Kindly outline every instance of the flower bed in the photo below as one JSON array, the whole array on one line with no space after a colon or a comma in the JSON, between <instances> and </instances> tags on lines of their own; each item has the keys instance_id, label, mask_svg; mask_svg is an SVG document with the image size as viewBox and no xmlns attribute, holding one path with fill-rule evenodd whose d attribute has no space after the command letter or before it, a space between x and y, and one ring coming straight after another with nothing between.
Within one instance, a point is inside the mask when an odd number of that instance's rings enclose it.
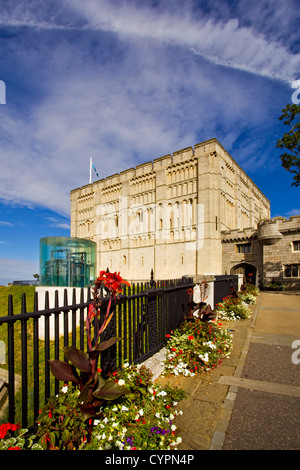
<instances>
[{"instance_id":1,"label":"flower bed","mask_svg":"<svg viewBox=\"0 0 300 470\"><path fill-rule=\"evenodd\" d=\"M229 357L232 345L232 335L222 328L222 324L214 322L203 322L197 318L193 320L185 321L181 326L170 335L168 335L167 352L166 358L163 364L164 368L162 375L177 375L192 376L196 373L203 373L220 365L225 357Z\"/></svg>"},{"instance_id":2,"label":"flower bed","mask_svg":"<svg viewBox=\"0 0 300 470\"><path fill-rule=\"evenodd\" d=\"M104 379L97 364L100 353L122 339L113 337L104 342L100 342L100 334L107 326L113 315L110 311L111 304L121 290L120 284L126 283L118 274L101 271L94 288L94 302L90 304L86 323L88 350L87 354L73 347L65 347L65 354L70 363L59 361L50 361L51 371L56 378L63 382L73 382L72 386L64 386L56 397L52 397L39 413L37 429L30 433L16 425L7 423L0 426L0 449L19 450L23 449L42 450L175 450L182 440L176 433L176 416L182 413L177 407L177 403L185 397L184 391L169 385L164 386L152 383L152 372L144 366L124 364L123 369L112 372ZM202 320L190 316L180 327L167 336L167 354L162 375L177 375L192 376L196 373L204 373L219 366L225 358L229 356L232 348L232 335L218 322L209 320L212 312L203 311ZM216 310L218 317L228 320L237 320L250 317L249 303L255 303L257 293L253 285L238 294L233 294L218 304ZM94 339L92 342L92 326L99 315L101 302L97 291L103 283L111 295L105 317L100 329L94 330Z\"/></svg>"},{"instance_id":3,"label":"flower bed","mask_svg":"<svg viewBox=\"0 0 300 470\"><path fill-rule=\"evenodd\" d=\"M184 390L169 385L163 386L152 383L152 372L144 366L140 367L126 363L123 369L115 372L111 376L112 380L120 385L128 387L129 393L120 397L116 400L109 400L95 419L84 420L78 406L79 390L72 386L64 386L56 397L50 399L45 407L41 411L38 420L39 424L36 433L29 435L27 429L20 429L19 425L4 424L0 426L0 449L19 450L111 450L176 450L181 441L181 437L176 434L176 416L183 413L177 407L178 402L185 397ZM9 431L18 431L18 435L14 438Z\"/></svg>"},{"instance_id":4,"label":"flower bed","mask_svg":"<svg viewBox=\"0 0 300 470\"><path fill-rule=\"evenodd\" d=\"M216 306L216 311L219 319L223 320L234 321L250 318L252 312L248 305L254 305L256 302L256 298L259 293L259 289L255 286L249 283L244 285L239 293L235 293L225 298L220 302Z\"/></svg>"},{"instance_id":5,"label":"flower bed","mask_svg":"<svg viewBox=\"0 0 300 470\"><path fill-rule=\"evenodd\" d=\"M176 434L176 426L174 422L177 415L182 413L177 407L177 403L185 397L183 390L168 385L163 387L158 384L154 384L151 379L152 373L143 366L140 367L126 363L123 369L114 374L114 379L120 384L130 388L130 393L116 402L108 403L103 410L103 415L101 419L95 420L90 442L82 443L81 449L92 450L105 450L109 449L128 450L149 450L153 449L162 450L176 449L181 440Z\"/></svg>"},{"instance_id":6,"label":"flower bed","mask_svg":"<svg viewBox=\"0 0 300 470\"><path fill-rule=\"evenodd\" d=\"M219 319L233 321L237 321L243 319L249 318L251 315L251 311L247 302L238 298L236 299L230 297L228 298L224 298L223 301L217 304L216 308Z\"/></svg>"}]
</instances>

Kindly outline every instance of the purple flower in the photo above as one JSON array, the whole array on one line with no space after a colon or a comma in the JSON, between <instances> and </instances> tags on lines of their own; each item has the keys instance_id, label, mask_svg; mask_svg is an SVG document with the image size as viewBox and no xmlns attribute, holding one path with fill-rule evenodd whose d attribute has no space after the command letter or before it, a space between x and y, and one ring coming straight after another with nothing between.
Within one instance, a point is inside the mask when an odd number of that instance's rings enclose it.
<instances>
[{"instance_id":1,"label":"purple flower","mask_svg":"<svg viewBox=\"0 0 300 470\"><path fill-rule=\"evenodd\" d=\"M154 434L158 434L159 436L159 434L164 435L171 431L169 430L165 430L158 427L151 427L150 432L152 434L149 434L150 436Z\"/></svg>"}]
</instances>

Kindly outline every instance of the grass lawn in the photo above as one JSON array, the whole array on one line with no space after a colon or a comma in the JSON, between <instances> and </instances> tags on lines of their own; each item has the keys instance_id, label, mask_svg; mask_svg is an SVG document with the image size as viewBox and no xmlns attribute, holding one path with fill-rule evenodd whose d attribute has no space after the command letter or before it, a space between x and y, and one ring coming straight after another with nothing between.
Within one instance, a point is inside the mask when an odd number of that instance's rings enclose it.
<instances>
[{"instance_id":1,"label":"grass lawn","mask_svg":"<svg viewBox=\"0 0 300 470\"><path fill-rule=\"evenodd\" d=\"M8 297L11 293L13 296L13 300L14 314L18 314L21 313L21 309L22 293L26 293L27 312L33 311L34 299L35 286L9 286L7 287L0 287L0 316L6 316L8 309Z\"/></svg>"}]
</instances>

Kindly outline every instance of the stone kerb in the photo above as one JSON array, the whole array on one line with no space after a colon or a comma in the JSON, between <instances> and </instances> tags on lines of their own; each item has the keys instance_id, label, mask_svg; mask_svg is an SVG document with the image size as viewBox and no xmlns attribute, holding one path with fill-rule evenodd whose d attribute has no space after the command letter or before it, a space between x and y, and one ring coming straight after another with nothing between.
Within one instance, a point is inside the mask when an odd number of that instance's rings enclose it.
<instances>
[{"instance_id":1,"label":"stone kerb","mask_svg":"<svg viewBox=\"0 0 300 470\"><path fill-rule=\"evenodd\" d=\"M39 286L35 288L38 293L39 305L39 309L42 310L46 307L41 303L45 301L45 294L47 290L49 294L49 307L50 309L55 307L55 291L58 291L59 308L64 305L64 294L65 288L67 291L68 305L72 305L73 295L73 291L75 288L76 299L76 303L79 304L80 302L80 296L81 288L65 287ZM55 340L55 315L51 314L49 320L49 334L50 340ZM41 315L39 322L39 338L43 340L45 339L45 317ZM59 332L61 336L64 331L64 314L62 311L59 315ZM72 330L72 316L71 311L68 316L68 329L70 333ZM76 327L79 327L80 321L79 312L79 308L76 312ZM88 301L87 300L87 295L88 289L84 287L84 302Z\"/></svg>"}]
</instances>

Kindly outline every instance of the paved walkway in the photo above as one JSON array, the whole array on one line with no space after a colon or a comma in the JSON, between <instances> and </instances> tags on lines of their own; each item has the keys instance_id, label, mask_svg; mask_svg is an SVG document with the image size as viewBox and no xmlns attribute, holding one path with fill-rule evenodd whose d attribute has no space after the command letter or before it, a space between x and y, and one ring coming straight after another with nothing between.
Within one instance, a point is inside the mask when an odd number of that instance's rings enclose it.
<instances>
[{"instance_id":1,"label":"paved walkway","mask_svg":"<svg viewBox=\"0 0 300 470\"><path fill-rule=\"evenodd\" d=\"M230 358L226 359L219 368L203 376L157 379L162 383L169 382L182 388L186 391L187 398L179 404L184 414L177 418L178 433L182 436L183 441L179 450L300 450L300 292L262 292L259 296L256 305L252 306L253 318L236 322L221 322L233 331L233 348Z\"/></svg>"}]
</instances>

